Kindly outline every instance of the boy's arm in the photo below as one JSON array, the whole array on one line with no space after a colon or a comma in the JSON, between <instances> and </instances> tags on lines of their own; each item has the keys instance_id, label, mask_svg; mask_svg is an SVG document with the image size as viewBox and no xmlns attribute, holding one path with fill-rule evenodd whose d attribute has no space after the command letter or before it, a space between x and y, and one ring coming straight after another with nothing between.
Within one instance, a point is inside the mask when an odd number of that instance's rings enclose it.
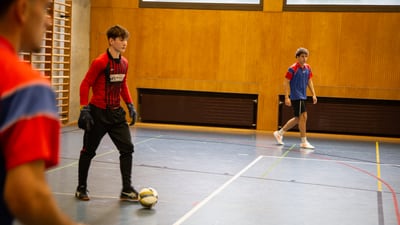
<instances>
[{"instance_id":1,"label":"boy's arm","mask_svg":"<svg viewBox=\"0 0 400 225\"><path fill-rule=\"evenodd\" d=\"M128 104L132 104L133 102L131 95L129 91L129 90L127 82L128 70L129 66L128 62L124 57L124 60L122 61L126 66L126 71L125 76L122 83L121 92L121 96L125 103Z\"/></svg>"},{"instance_id":2,"label":"boy's arm","mask_svg":"<svg viewBox=\"0 0 400 225\"><path fill-rule=\"evenodd\" d=\"M125 80L122 85L121 90L121 94L122 98L126 104L134 103L133 102L132 97L131 97L128 86L126 82L126 80Z\"/></svg>"},{"instance_id":3,"label":"boy's arm","mask_svg":"<svg viewBox=\"0 0 400 225\"><path fill-rule=\"evenodd\" d=\"M4 197L8 205L10 210L15 217L23 223L29 225L52 225L56 224L63 225L71 225L76 224L63 213L59 209L46 182L45 173L45 163L41 160L37 160L32 162L20 165L8 171L6 181L4 193Z\"/></svg>"},{"instance_id":4,"label":"boy's arm","mask_svg":"<svg viewBox=\"0 0 400 225\"><path fill-rule=\"evenodd\" d=\"M290 106L291 106L291 101L289 95L290 97L290 80L287 78L285 78L284 81L285 98L285 105Z\"/></svg>"},{"instance_id":5,"label":"boy's arm","mask_svg":"<svg viewBox=\"0 0 400 225\"><path fill-rule=\"evenodd\" d=\"M314 88L313 82L311 78L310 78L308 83L308 87L310 90L312 94L313 102L313 104L316 104L317 103L317 99L316 94Z\"/></svg>"},{"instance_id":6,"label":"boy's arm","mask_svg":"<svg viewBox=\"0 0 400 225\"><path fill-rule=\"evenodd\" d=\"M81 83L80 88L80 104L81 106L85 106L89 104L89 93L90 89L96 80L98 75L102 72L101 71L102 65L100 61L96 60L94 60L91 65L84 78Z\"/></svg>"}]
</instances>

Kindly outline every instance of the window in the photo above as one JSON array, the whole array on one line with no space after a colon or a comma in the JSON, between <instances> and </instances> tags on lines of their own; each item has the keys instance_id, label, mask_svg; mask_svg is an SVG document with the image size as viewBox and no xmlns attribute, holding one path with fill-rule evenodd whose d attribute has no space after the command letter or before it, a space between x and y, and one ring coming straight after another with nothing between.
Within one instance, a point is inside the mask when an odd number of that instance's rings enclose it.
<instances>
[{"instance_id":1,"label":"window","mask_svg":"<svg viewBox=\"0 0 400 225\"><path fill-rule=\"evenodd\" d=\"M286 0L287 4L290 5L302 5L306 4L307 5L400 5L400 1L398 0Z\"/></svg>"},{"instance_id":2,"label":"window","mask_svg":"<svg viewBox=\"0 0 400 225\"><path fill-rule=\"evenodd\" d=\"M284 0L284 7L283 7L285 11L341 11L364 12L400 12L400 0Z\"/></svg>"}]
</instances>

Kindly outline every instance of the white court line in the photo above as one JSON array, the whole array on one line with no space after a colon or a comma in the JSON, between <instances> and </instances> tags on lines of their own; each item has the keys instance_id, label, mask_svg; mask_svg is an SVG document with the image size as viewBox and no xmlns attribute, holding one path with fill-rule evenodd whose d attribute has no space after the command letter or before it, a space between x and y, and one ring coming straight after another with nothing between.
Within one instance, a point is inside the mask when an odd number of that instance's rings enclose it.
<instances>
[{"instance_id":1,"label":"white court line","mask_svg":"<svg viewBox=\"0 0 400 225\"><path fill-rule=\"evenodd\" d=\"M63 166L57 167L53 169L48 170L47 173L49 173L61 170L78 164L79 160L77 160L73 162ZM111 150L107 152L103 153L99 155L96 155L93 159L106 155L107 155L113 152L118 151L114 149L112 150Z\"/></svg>"},{"instance_id":2,"label":"white court line","mask_svg":"<svg viewBox=\"0 0 400 225\"><path fill-rule=\"evenodd\" d=\"M119 197L114 196L98 195L91 195L89 196L94 198L98 199L96 198L111 199L119 199ZM51 192L55 195L64 196L75 196L75 193L71 193L57 192Z\"/></svg>"},{"instance_id":3,"label":"white court line","mask_svg":"<svg viewBox=\"0 0 400 225\"><path fill-rule=\"evenodd\" d=\"M344 163L355 164L368 165L374 166L377 164L373 162L351 161L341 160L325 159L307 158L286 157L278 156L262 156L265 158L271 158L278 159L282 158L294 160L314 161L321 162L325 162ZM382 164L381 162L380 166L393 166L400 167L400 164Z\"/></svg>"},{"instance_id":4,"label":"white court line","mask_svg":"<svg viewBox=\"0 0 400 225\"><path fill-rule=\"evenodd\" d=\"M321 159L299 158L290 157L274 156L267 156L261 155L253 161L233 177L204 199L198 204L189 211L173 224L174 225L179 225L186 221L188 219L196 212L202 207L206 204L214 197L218 194L235 180L239 177L255 164L261 159L264 158L271 158L278 159L282 158L294 160L304 160L325 162L344 163L360 164L371 165L376 165L376 163L365 162L349 161L337 160ZM398 165L392 164L385 164L387 165L396 166ZM380 165L383 166L383 164Z\"/></svg>"},{"instance_id":5,"label":"white court line","mask_svg":"<svg viewBox=\"0 0 400 225\"><path fill-rule=\"evenodd\" d=\"M90 197L97 199L121 199L118 197L114 196L98 195L90 195ZM75 193L71 193L55 192L51 192L55 195L62 196L75 196Z\"/></svg>"},{"instance_id":6,"label":"white court line","mask_svg":"<svg viewBox=\"0 0 400 225\"><path fill-rule=\"evenodd\" d=\"M56 168L47 170L47 173L49 173L57 171L70 167L77 165L79 161L79 159L75 161L66 165L57 167ZM159 135L157 136L152 138L146 139L142 141L133 144L136 145L141 144L152 140L157 139L163 136L164 135ZM116 151L118 151L114 149L109 151L95 156L93 159L107 155L112 153Z\"/></svg>"},{"instance_id":7,"label":"white court line","mask_svg":"<svg viewBox=\"0 0 400 225\"><path fill-rule=\"evenodd\" d=\"M202 207L209 201L224 189L230 184L244 173L255 164L262 158L265 157L261 155L254 160L248 165L239 172L236 175L226 182L216 190L213 192L199 203L184 215L177 221L172 225L179 225L181 224L189 218L197 211Z\"/></svg>"}]
</instances>

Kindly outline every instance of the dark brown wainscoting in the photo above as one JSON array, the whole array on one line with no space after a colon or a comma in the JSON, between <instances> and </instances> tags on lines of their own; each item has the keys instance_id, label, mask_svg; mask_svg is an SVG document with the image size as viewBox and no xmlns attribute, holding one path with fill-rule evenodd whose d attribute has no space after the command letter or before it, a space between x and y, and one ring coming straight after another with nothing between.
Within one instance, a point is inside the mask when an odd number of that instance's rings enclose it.
<instances>
[{"instance_id":1,"label":"dark brown wainscoting","mask_svg":"<svg viewBox=\"0 0 400 225\"><path fill-rule=\"evenodd\" d=\"M390 100L357 99L349 98L341 98L319 97L318 104L313 105L311 98L308 99L306 107L308 112L307 131L311 132L328 133L345 134L366 135L377 136L400 137L400 101ZM279 98L280 102L279 111L278 128L282 127L289 119L293 117L293 109L284 105L284 96L280 94ZM292 130L298 130L297 126Z\"/></svg>"},{"instance_id":2,"label":"dark brown wainscoting","mask_svg":"<svg viewBox=\"0 0 400 225\"><path fill-rule=\"evenodd\" d=\"M147 89L138 89L139 99L139 120L142 122L151 122L177 124L199 125L210 126L245 128L256 129L257 120L257 102L258 96L254 94L221 93L207 92L188 91L172 90Z\"/></svg>"}]
</instances>

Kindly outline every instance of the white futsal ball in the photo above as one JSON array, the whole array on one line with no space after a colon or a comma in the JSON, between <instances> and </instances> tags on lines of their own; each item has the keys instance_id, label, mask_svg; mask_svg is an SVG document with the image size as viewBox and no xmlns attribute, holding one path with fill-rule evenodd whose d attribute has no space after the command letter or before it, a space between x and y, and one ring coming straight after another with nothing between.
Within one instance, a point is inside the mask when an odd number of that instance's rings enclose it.
<instances>
[{"instance_id":1,"label":"white futsal ball","mask_svg":"<svg viewBox=\"0 0 400 225\"><path fill-rule=\"evenodd\" d=\"M145 208L151 209L158 201L158 195L157 191L153 188L152 187L148 187L140 190L139 195L139 203Z\"/></svg>"}]
</instances>

